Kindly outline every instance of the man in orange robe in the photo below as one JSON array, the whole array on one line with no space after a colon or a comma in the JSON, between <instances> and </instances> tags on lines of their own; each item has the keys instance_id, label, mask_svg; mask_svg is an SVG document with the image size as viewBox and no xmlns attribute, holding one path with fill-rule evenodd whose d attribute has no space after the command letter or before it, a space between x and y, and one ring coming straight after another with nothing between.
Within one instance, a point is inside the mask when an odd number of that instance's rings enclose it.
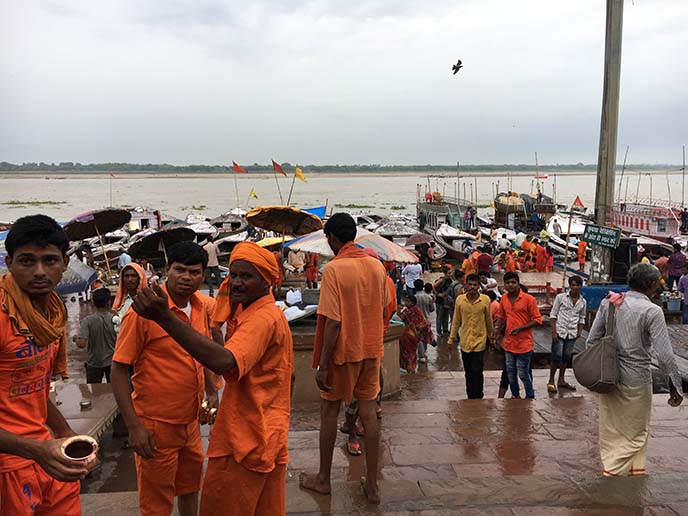
<instances>
[{"instance_id":1,"label":"man in orange robe","mask_svg":"<svg viewBox=\"0 0 688 516\"><path fill-rule=\"evenodd\" d=\"M60 451L65 438L75 435L62 415L49 399L50 378L60 351L65 345L66 310L61 299L54 291L69 261L66 255L69 245L67 235L54 220L44 215L34 215L17 219L4 242L7 253L6 262L9 273L0 276L0 516L31 516L35 514L73 516L81 515L79 480L88 473L88 467L64 457Z\"/></svg>"},{"instance_id":2,"label":"man in orange robe","mask_svg":"<svg viewBox=\"0 0 688 516\"><path fill-rule=\"evenodd\" d=\"M535 252L536 264L536 272L546 272L549 256L545 247L538 242L540 241L536 241L536 248Z\"/></svg>"},{"instance_id":3,"label":"man in orange robe","mask_svg":"<svg viewBox=\"0 0 688 516\"><path fill-rule=\"evenodd\" d=\"M366 459L367 476L361 481L369 503L379 503L379 493L377 481L379 446L379 433L375 400L379 391L379 373L383 352L384 323L383 318L384 309L391 302L384 266L354 245L356 226L351 216L345 213L336 213L325 223L324 232L336 257L324 268L322 281L314 350L313 365L317 369L316 380L321 392L320 471L316 474L301 474L301 486L325 494L331 493L330 473L337 431L337 419L342 400L348 404L354 396L359 402L359 415L365 431Z\"/></svg>"},{"instance_id":4,"label":"man in orange robe","mask_svg":"<svg viewBox=\"0 0 688 516\"><path fill-rule=\"evenodd\" d=\"M164 292L157 287L145 289L134 302L134 310L143 317L156 321L182 348L215 373L224 376L226 386L210 438L208 467L203 485L200 510L201 516L279 516L285 514L286 468L288 457L287 445L290 409L290 392L293 375L293 344L288 324L281 310L275 306L271 288L279 276L278 264L271 253L253 243L246 242L236 245L230 256L230 274L219 288L213 319L213 325L228 324L224 347L181 321L169 310Z\"/></svg>"},{"instance_id":5,"label":"man in orange robe","mask_svg":"<svg viewBox=\"0 0 688 516\"><path fill-rule=\"evenodd\" d=\"M587 242L581 240L578 245L577 253L577 257L579 264L579 271L584 272L585 265L586 259L587 246Z\"/></svg>"},{"instance_id":6,"label":"man in orange robe","mask_svg":"<svg viewBox=\"0 0 688 516\"><path fill-rule=\"evenodd\" d=\"M212 375L206 375L203 366L188 353L175 344L174 338L159 325L129 309L123 319L112 362L111 379L114 393L129 434L129 442L135 453L140 513L144 516L168 515L172 512L176 496L181 516L196 516L198 507L198 494L201 485L204 457L199 424L204 390L211 405L217 404L217 395ZM207 254L200 246L192 242L183 242L171 246L168 251L167 282L159 291L164 292L169 312L179 323L210 337L210 322L207 297L197 292L204 279ZM134 392L130 390L128 370L133 364L134 370L132 381ZM133 302L143 293L141 289Z\"/></svg>"},{"instance_id":7,"label":"man in orange robe","mask_svg":"<svg viewBox=\"0 0 688 516\"><path fill-rule=\"evenodd\" d=\"M305 271L306 275L306 279L308 288L317 288L318 282L318 271L319 261L317 253L308 253Z\"/></svg>"}]
</instances>

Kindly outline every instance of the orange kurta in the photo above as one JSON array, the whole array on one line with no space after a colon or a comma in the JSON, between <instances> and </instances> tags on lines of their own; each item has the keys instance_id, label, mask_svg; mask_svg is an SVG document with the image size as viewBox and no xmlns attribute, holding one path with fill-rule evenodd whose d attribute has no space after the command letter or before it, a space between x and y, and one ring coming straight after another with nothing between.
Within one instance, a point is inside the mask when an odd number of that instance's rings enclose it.
<instances>
[{"instance_id":1,"label":"orange kurta","mask_svg":"<svg viewBox=\"0 0 688 516\"><path fill-rule=\"evenodd\" d=\"M502 346L504 350L514 353L526 353L533 350L533 345L532 328L521 331L515 335L510 335L510 332L515 328L526 324L534 320L542 325L542 319L535 298L529 294L520 291L516 300L513 304L507 294L503 295L500 301L499 309L496 315L497 317L506 321L505 335Z\"/></svg>"},{"instance_id":2,"label":"orange kurta","mask_svg":"<svg viewBox=\"0 0 688 516\"><path fill-rule=\"evenodd\" d=\"M586 259L587 242L585 241L580 241L578 245L577 254L578 262L581 263L585 263Z\"/></svg>"},{"instance_id":3,"label":"orange kurta","mask_svg":"<svg viewBox=\"0 0 688 516\"><path fill-rule=\"evenodd\" d=\"M390 302L391 295L387 282L384 268L380 262L364 253L350 242L341 249L339 254L324 268L318 310L319 319L316 329L316 341L314 350L313 367L318 365L323 342L324 317L341 323L341 328L332 359L335 365L362 361L366 359L380 358L384 355L383 340L384 334L383 311Z\"/></svg>"},{"instance_id":4,"label":"orange kurta","mask_svg":"<svg viewBox=\"0 0 688 516\"><path fill-rule=\"evenodd\" d=\"M505 259L506 260L505 267L505 271L508 272L516 272L516 262L515 258L512 254L508 254Z\"/></svg>"},{"instance_id":5,"label":"orange kurta","mask_svg":"<svg viewBox=\"0 0 688 516\"><path fill-rule=\"evenodd\" d=\"M536 268L537 272L545 272L547 267L547 263L549 256L544 246L537 245L535 254L536 258Z\"/></svg>"}]
</instances>

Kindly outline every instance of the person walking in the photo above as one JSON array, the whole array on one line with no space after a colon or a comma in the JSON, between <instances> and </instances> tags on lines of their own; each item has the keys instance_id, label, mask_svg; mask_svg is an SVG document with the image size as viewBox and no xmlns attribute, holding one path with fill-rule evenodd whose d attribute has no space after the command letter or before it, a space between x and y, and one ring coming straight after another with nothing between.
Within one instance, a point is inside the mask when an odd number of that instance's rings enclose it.
<instances>
[{"instance_id":1,"label":"person walking","mask_svg":"<svg viewBox=\"0 0 688 516\"><path fill-rule=\"evenodd\" d=\"M377 478L379 459L379 432L376 414L376 398L380 390L380 375L381 359L384 353L383 341L384 331L384 309L391 301L382 264L355 246L356 225L352 217L345 213L336 213L325 224L324 233L335 256L324 269L323 273L314 348L313 365L316 369L316 382L321 392L320 466L317 474L302 473L300 480L301 487L323 494L331 494L331 468L337 432L337 419L342 401L349 405L354 396L358 401L359 416L364 429L366 476L360 481L369 503L378 504L380 500Z\"/></svg>"},{"instance_id":2,"label":"person walking","mask_svg":"<svg viewBox=\"0 0 688 516\"><path fill-rule=\"evenodd\" d=\"M444 264L444 274L434 282L433 287L435 292L436 310L436 331L439 338L449 334L449 321L450 311L453 306L451 298L452 274L453 268L448 264Z\"/></svg>"},{"instance_id":3,"label":"person walking","mask_svg":"<svg viewBox=\"0 0 688 516\"><path fill-rule=\"evenodd\" d=\"M678 285L681 275L683 267L685 266L687 262L686 257L682 250L682 246L676 242L673 246L674 251L669 258L667 264L667 288L669 291L673 290L674 282Z\"/></svg>"},{"instance_id":4,"label":"person walking","mask_svg":"<svg viewBox=\"0 0 688 516\"><path fill-rule=\"evenodd\" d=\"M533 343L532 328L542 324L542 318L535 299L529 294L522 291L518 273L505 273L504 278L504 285L507 295L502 296L499 310L497 314L498 319L497 332L498 336L503 336L502 346L505 352L506 370L510 388L514 398L520 398L520 390L518 380L522 381L525 390L526 398L533 399L535 395L530 369L533 351Z\"/></svg>"},{"instance_id":5,"label":"person walking","mask_svg":"<svg viewBox=\"0 0 688 516\"><path fill-rule=\"evenodd\" d=\"M584 273L585 268L587 249L587 242L582 240L578 242L577 254L577 258L579 265L579 271Z\"/></svg>"},{"instance_id":6,"label":"person walking","mask_svg":"<svg viewBox=\"0 0 688 516\"><path fill-rule=\"evenodd\" d=\"M430 316L435 310L435 305L434 298L432 294L432 286L430 283L424 284L421 279L415 281L416 293L415 298L416 296L417 305L428 323L431 321ZM418 363L427 363L427 347L424 341L422 339L418 348ZM430 339L431 343L434 339L434 335Z\"/></svg>"},{"instance_id":7,"label":"person walking","mask_svg":"<svg viewBox=\"0 0 688 516\"><path fill-rule=\"evenodd\" d=\"M205 281L208 287L210 297L214 297L214 286L218 286L223 281L220 273L218 256L219 250L218 246L214 241L214 237L209 235L208 241L203 247L208 256L208 264L205 270Z\"/></svg>"},{"instance_id":8,"label":"person walking","mask_svg":"<svg viewBox=\"0 0 688 516\"><path fill-rule=\"evenodd\" d=\"M111 298L110 291L106 288L99 288L92 293L92 301L97 311L82 320L77 334L75 338L77 346L81 348L87 348L86 373L86 380L88 384L101 383L104 375L106 383L110 383L110 377L112 361L117 335L113 322L113 314L111 310Z\"/></svg>"},{"instance_id":9,"label":"person walking","mask_svg":"<svg viewBox=\"0 0 688 516\"><path fill-rule=\"evenodd\" d=\"M493 332L491 302L488 296L480 293L480 278L476 275L469 275L465 281L466 293L458 296L455 303L449 340L451 348L460 336L461 355L465 372L466 394L469 399L483 399L483 377L484 355L486 345Z\"/></svg>"},{"instance_id":10,"label":"person walking","mask_svg":"<svg viewBox=\"0 0 688 516\"><path fill-rule=\"evenodd\" d=\"M402 269L401 273L404 279L406 294L409 295L415 295L416 291L414 285L415 280L419 279L423 271L420 263L409 263Z\"/></svg>"},{"instance_id":11,"label":"person walking","mask_svg":"<svg viewBox=\"0 0 688 516\"><path fill-rule=\"evenodd\" d=\"M586 345L590 345L605 335L610 304L615 306L615 327L614 334L619 362L619 382L610 392L598 395L599 417L599 444L604 476L632 476L645 474L647 441L650 435L650 420L653 396L651 362L656 357L659 369L669 380L669 406L678 407L684 401L681 392L682 380L675 359L662 309L651 301L661 278L661 272L653 265L640 263L630 267L627 280L630 290L623 294L612 294L602 302L591 328Z\"/></svg>"},{"instance_id":12,"label":"person walking","mask_svg":"<svg viewBox=\"0 0 688 516\"><path fill-rule=\"evenodd\" d=\"M568 279L569 293L561 293L556 296L550 314L552 341L550 367L550 375L547 387L548 392L557 393L557 387L570 390L577 390L574 386L566 382L564 377L566 368L571 358L576 341L581 335L585 322L587 311L586 300L579 294L583 284L581 276L570 276ZM557 369L559 373L558 384L555 384L555 376Z\"/></svg>"}]
</instances>

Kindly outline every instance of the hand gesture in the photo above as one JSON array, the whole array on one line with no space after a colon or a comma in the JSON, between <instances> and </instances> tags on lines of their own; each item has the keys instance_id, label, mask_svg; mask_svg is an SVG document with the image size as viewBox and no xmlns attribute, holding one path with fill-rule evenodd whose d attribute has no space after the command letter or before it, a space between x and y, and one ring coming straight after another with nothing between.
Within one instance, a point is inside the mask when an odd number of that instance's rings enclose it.
<instances>
[{"instance_id":1,"label":"hand gesture","mask_svg":"<svg viewBox=\"0 0 688 516\"><path fill-rule=\"evenodd\" d=\"M316 372L316 382L318 386L321 391L328 392L332 390L332 388L328 381L328 373L326 369L319 368Z\"/></svg>"},{"instance_id":2,"label":"hand gesture","mask_svg":"<svg viewBox=\"0 0 688 516\"><path fill-rule=\"evenodd\" d=\"M155 321L159 321L165 318L170 312L167 295L157 283L153 283L150 287L147 287L137 293L134 299L132 306L136 313L145 318Z\"/></svg>"},{"instance_id":3,"label":"hand gesture","mask_svg":"<svg viewBox=\"0 0 688 516\"><path fill-rule=\"evenodd\" d=\"M86 465L80 462L69 459L62 454L61 445L67 438L42 441L34 441L37 447L37 450L34 459L51 477L63 482L71 482L83 479L90 470Z\"/></svg>"},{"instance_id":4,"label":"hand gesture","mask_svg":"<svg viewBox=\"0 0 688 516\"><path fill-rule=\"evenodd\" d=\"M145 458L153 458L157 449L153 434L140 423L129 429L129 443L136 453Z\"/></svg>"}]
</instances>

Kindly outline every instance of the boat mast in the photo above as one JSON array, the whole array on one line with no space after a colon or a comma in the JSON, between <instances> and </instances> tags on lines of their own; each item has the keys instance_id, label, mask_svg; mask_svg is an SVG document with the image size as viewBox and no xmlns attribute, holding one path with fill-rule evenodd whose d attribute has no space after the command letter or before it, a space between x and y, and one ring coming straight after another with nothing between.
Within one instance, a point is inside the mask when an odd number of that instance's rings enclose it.
<instances>
[{"instance_id":1,"label":"boat mast","mask_svg":"<svg viewBox=\"0 0 688 516\"><path fill-rule=\"evenodd\" d=\"M619 187L618 198L617 203L621 202L620 201L623 182L624 176L627 157L629 149L629 148L628 144L627 147L624 158L621 174L620 182Z\"/></svg>"},{"instance_id":2,"label":"boat mast","mask_svg":"<svg viewBox=\"0 0 688 516\"><path fill-rule=\"evenodd\" d=\"M460 163L458 160L457 163L456 173L457 181L456 194L457 200L456 198L457 204L457 208L460 212L461 208L460 201Z\"/></svg>"},{"instance_id":3,"label":"boat mast","mask_svg":"<svg viewBox=\"0 0 688 516\"><path fill-rule=\"evenodd\" d=\"M682 177L682 208L685 208L685 145L683 145L683 156Z\"/></svg>"}]
</instances>

